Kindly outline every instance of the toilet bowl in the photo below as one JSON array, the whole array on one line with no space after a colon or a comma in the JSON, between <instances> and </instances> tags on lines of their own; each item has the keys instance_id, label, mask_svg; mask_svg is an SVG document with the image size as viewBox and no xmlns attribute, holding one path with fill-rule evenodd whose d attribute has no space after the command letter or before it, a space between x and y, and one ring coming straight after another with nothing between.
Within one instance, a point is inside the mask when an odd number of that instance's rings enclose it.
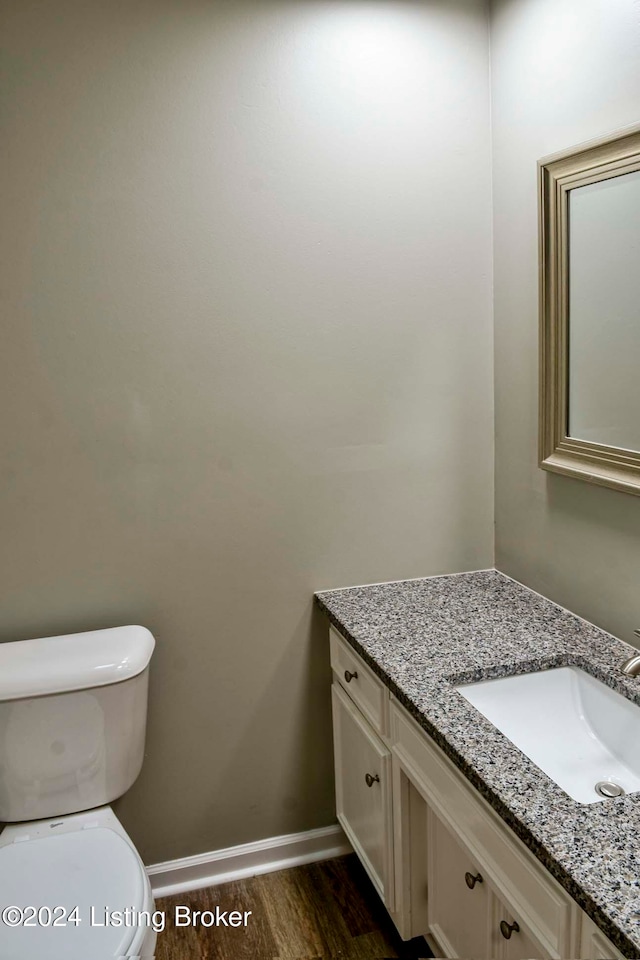
<instances>
[{"instance_id":1,"label":"toilet bowl","mask_svg":"<svg viewBox=\"0 0 640 960\"><path fill-rule=\"evenodd\" d=\"M0 645L0 820L10 821L0 835L0 959L8 960L152 960L158 931L163 928L162 913L156 912L148 877L133 843L108 804L127 789L136 778L142 763L146 722L147 670L154 643L152 635L142 627L128 627Z\"/></svg>"},{"instance_id":2,"label":"toilet bowl","mask_svg":"<svg viewBox=\"0 0 640 960\"><path fill-rule=\"evenodd\" d=\"M158 920L146 871L134 846L109 806L88 812L50 820L28 822L6 827L0 837L0 909L15 908L0 923L0 957L15 960L64 960L87 960L91 958L153 958Z\"/></svg>"}]
</instances>

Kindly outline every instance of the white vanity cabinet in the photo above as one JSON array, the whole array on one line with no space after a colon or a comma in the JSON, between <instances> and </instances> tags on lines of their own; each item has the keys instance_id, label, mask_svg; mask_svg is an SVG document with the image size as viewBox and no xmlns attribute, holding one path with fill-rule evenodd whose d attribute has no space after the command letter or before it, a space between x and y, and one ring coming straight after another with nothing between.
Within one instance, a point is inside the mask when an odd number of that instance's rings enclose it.
<instances>
[{"instance_id":1,"label":"white vanity cabinet","mask_svg":"<svg viewBox=\"0 0 640 960\"><path fill-rule=\"evenodd\" d=\"M480 960L548 960L572 957L584 960L619 960L622 956L471 785L453 763L398 702L349 645L331 629L331 657L334 679L332 690L337 811L338 818L404 939L425 935L436 956Z\"/></svg>"}]
</instances>

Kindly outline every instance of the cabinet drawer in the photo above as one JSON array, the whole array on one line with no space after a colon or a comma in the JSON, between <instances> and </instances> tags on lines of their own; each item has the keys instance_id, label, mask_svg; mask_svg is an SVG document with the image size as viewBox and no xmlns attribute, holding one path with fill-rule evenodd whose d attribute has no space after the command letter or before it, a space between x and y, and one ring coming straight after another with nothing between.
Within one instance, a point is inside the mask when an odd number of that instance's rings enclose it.
<instances>
[{"instance_id":1,"label":"cabinet drawer","mask_svg":"<svg viewBox=\"0 0 640 960\"><path fill-rule=\"evenodd\" d=\"M424 798L440 819L466 849L472 860L491 881L492 886L502 902L526 928L533 932L550 957L571 957L573 901L491 809L479 794L468 784L452 763L403 708L394 702L391 706L391 740L393 753Z\"/></svg>"},{"instance_id":2,"label":"cabinet drawer","mask_svg":"<svg viewBox=\"0 0 640 960\"><path fill-rule=\"evenodd\" d=\"M340 685L349 695L369 721L377 733L384 737L388 736L389 724L389 695L385 686L372 672L358 655L332 627L330 633L330 646L331 666Z\"/></svg>"},{"instance_id":3,"label":"cabinet drawer","mask_svg":"<svg viewBox=\"0 0 640 960\"><path fill-rule=\"evenodd\" d=\"M332 687L332 698L336 787L336 806L338 819L386 906L393 910L391 790L391 755L389 750L370 728L368 723L339 685L334 683Z\"/></svg>"}]
</instances>

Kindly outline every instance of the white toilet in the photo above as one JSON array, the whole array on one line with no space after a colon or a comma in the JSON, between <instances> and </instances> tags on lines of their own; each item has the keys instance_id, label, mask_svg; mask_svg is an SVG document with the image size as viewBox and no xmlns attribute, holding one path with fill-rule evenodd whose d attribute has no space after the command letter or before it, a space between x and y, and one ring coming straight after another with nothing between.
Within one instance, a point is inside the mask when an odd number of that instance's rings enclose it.
<instances>
[{"instance_id":1,"label":"white toilet","mask_svg":"<svg viewBox=\"0 0 640 960\"><path fill-rule=\"evenodd\" d=\"M155 643L152 633L140 626L127 626L71 635L0 644L0 820L9 823L0 835L0 959L7 960L108 960L115 958L153 958L155 944L154 903L147 875L136 849L107 803L123 794L137 778L143 761L147 705L148 667Z\"/></svg>"}]
</instances>

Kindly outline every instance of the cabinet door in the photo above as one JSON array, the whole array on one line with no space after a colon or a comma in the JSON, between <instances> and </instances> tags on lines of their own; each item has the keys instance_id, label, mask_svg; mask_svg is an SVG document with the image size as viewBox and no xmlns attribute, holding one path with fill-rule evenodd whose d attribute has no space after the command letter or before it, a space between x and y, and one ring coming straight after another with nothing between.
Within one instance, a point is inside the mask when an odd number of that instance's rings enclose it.
<instances>
[{"instance_id":1,"label":"cabinet door","mask_svg":"<svg viewBox=\"0 0 640 960\"><path fill-rule=\"evenodd\" d=\"M497 960L547 960L551 956L523 925L521 921L494 895L492 899L490 933L490 955Z\"/></svg>"},{"instance_id":2,"label":"cabinet door","mask_svg":"<svg viewBox=\"0 0 640 960\"><path fill-rule=\"evenodd\" d=\"M481 870L433 812L428 810L428 906L429 930L448 958L471 958L482 960L493 956L488 949L491 894Z\"/></svg>"},{"instance_id":3,"label":"cabinet door","mask_svg":"<svg viewBox=\"0 0 640 960\"><path fill-rule=\"evenodd\" d=\"M582 912L581 917L580 952L579 956L584 960L623 960L623 954L615 947L586 914Z\"/></svg>"},{"instance_id":4,"label":"cabinet door","mask_svg":"<svg viewBox=\"0 0 640 960\"><path fill-rule=\"evenodd\" d=\"M387 907L393 910L392 862L391 779L390 752L373 731L360 712L338 685L334 683L332 690L337 816L354 849Z\"/></svg>"}]
</instances>

